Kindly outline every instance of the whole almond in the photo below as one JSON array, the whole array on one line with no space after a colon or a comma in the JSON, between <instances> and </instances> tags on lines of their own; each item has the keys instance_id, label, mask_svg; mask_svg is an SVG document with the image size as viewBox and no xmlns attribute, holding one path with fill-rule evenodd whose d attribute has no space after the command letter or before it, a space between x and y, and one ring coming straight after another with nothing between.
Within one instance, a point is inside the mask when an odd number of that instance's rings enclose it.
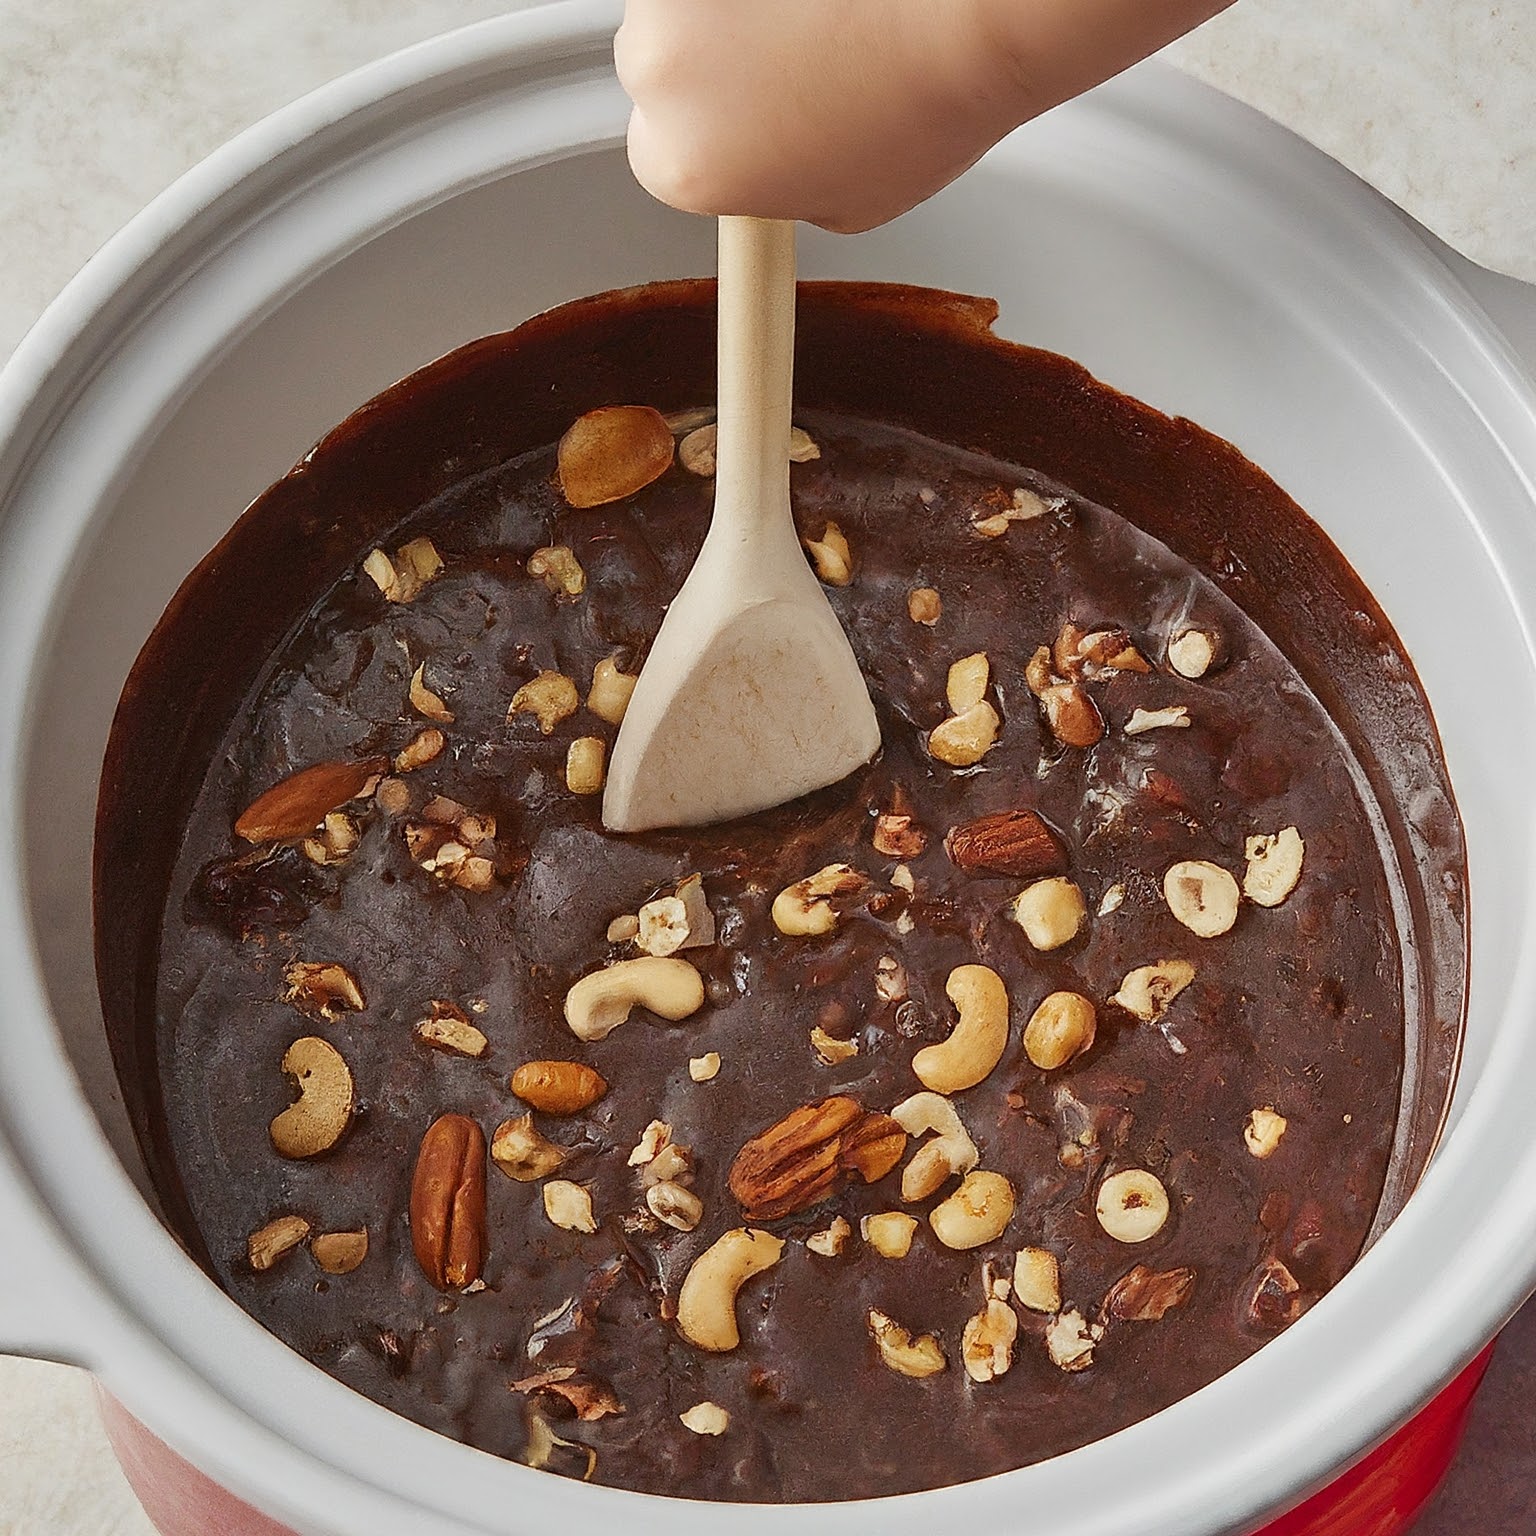
<instances>
[{"instance_id":1,"label":"whole almond","mask_svg":"<svg viewBox=\"0 0 1536 1536\"><path fill-rule=\"evenodd\" d=\"M748 1219L774 1219L809 1208L825 1200L854 1174L872 1183L893 1169L905 1150L907 1134L890 1116L865 1110L854 1099L840 1095L803 1105L746 1143L732 1164L727 1182Z\"/></svg>"},{"instance_id":2,"label":"whole almond","mask_svg":"<svg viewBox=\"0 0 1536 1536\"><path fill-rule=\"evenodd\" d=\"M582 415L563 435L557 449L558 481L567 502L573 507L586 508L608 503L633 494L660 476L673 463L674 437L663 416L651 407L627 405L600 408Z\"/></svg>"},{"instance_id":3,"label":"whole almond","mask_svg":"<svg viewBox=\"0 0 1536 1536\"><path fill-rule=\"evenodd\" d=\"M608 1092L608 1084L600 1074L586 1064L555 1060L541 1060L522 1064L513 1073L510 1082L512 1092L538 1110L555 1115L574 1114L594 1104Z\"/></svg>"},{"instance_id":4,"label":"whole almond","mask_svg":"<svg viewBox=\"0 0 1536 1536\"><path fill-rule=\"evenodd\" d=\"M235 834L252 843L294 840L310 834L326 816L360 794L372 778L389 771L390 760L382 756L359 761L319 763L295 772L266 790L235 820Z\"/></svg>"},{"instance_id":5,"label":"whole almond","mask_svg":"<svg viewBox=\"0 0 1536 1536\"><path fill-rule=\"evenodd\" d=\"M415 1166L410 1199L410 1226L414 1253L427 1279L440 1290L462 1290L479 1278L486 1251L486 1145L479 1124L462 1115L448 1112L433 1122L423 1137Z\"/></svg>"},{"instance_id":6,"label":"whole almond","mask_svg":"<svg viewBox=\"0 0 1536 1536\"><path fill-rule=\"evenodd\" d=\"M1066 854L1054 833L1033 810L1018 809L989 814L953 827L945 839L945 850L956 865L965 871L1030 878L1063 872L1067 866Z\"/></svg>"}]
</instances>

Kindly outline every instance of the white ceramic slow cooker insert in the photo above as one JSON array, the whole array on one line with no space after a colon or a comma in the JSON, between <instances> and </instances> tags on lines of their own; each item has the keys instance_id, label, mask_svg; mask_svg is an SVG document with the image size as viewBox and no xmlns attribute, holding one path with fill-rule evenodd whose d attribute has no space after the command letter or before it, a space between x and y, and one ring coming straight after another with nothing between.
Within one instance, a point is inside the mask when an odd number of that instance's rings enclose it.
<instances>
[{"instance_id":1,"label":"white ceramic slow cooker insert","mask_svg":"<svg viewBox=\"0 0 1536 1536\"><path fill-rule=\"evenodd\" d=\"M882 231L851 239L804 233L803 275L897 280L997 296L1001 334L1073 355L1109 383L1232 439L1321 522L1381 601L1412 654L1438 718L1468 834L1473 896L1472 990L1462 1077L1444 1143L1404 1213L1340 1285L1297 1325L1211 1386L1118 1435L1040 1465L948 1490L853 1505L715 1507L575 1484L467 1448L400 1418L333 1381L251 1321L191 1263L156 1217L107 1062L90 954L90 830L101 756L116 697L137 650L182 578L255 496L364 399L449 348L584 292L711 269L713 227L654 205L630 182L620 149L627 107L610 68L611 4L574 3L511 16L431 42L328 87L256 127L175 185L90 264L19 349L0 382L0 716L9 722L0 763L0 975L0 1344L88 1364L133 1414L222 1485L308 1536L436 1536L599 1528L761 1536L1029 1528L1085 1536L1193 1536L1250 1529L1360 1455L1465 1365L1536 1283L1536 956L1522 942L1536 923L1536 801L1525 789L1536 752L1536 395L1485 320L1410 224L1341 169L1258 116L1153 64L1019 132L945 193Z\"/></svg>"}]
</instances>

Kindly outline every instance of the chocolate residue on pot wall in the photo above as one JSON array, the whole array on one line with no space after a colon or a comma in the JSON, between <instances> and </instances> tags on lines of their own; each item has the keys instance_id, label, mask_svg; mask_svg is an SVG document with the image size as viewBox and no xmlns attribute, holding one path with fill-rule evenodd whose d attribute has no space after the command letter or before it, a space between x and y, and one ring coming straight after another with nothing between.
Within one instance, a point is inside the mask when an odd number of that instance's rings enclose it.
<instances>
[{"instance_id":1,"label":"chocolate residue on pot wall","mask_svg":"<svg viewBox=\"0 0 1536 1536\"><path fill-rule=\"evenodd\" d=\"M616 840L599 833L597 797L571 796L560 777L571 737L613 731L584 713L545 737L528 716L506 723L512 691L543 667L586 681L602 656L640 657L702 534L711 487L677 467L628 502L577 513L552 488L550 443L586 408L632 400L677 409L712 397L713 325L708 285L682 284L588 300L451 355L361 410L257 503L179 593L129 679L104 773L97 842L98 966L119 1072L153 1172L182 1235L252 1315L343 1380L412 1418L505 1455L526 1456L535 1419L554 1423L551 1466L626 1486L711 1498L863 1497L983 1475L1050 1455L1128 1424L1213 1378L1293 1320L1338 1278L1419 1173L1450 1087L1464 980L1463 852L1434 729L1411 668L1382 614L1314 525L1231 447L1100 386L1070 362L990 338L990 305L916 291L810 285L802 294L797 391L822 457L793 471L797 516L809 536L834 520L851 542L858 578L831 595L874 682L886 750L851 781L744 826ZM725 1180L740 1143L796 1106L838 1092L882 1110L917 1090L910 1056L948 1031L947 971L980 960L1008 980L1014 1021L1002 1063L958 1102L986 1167L1014 1180L1020 1209L1001 1240L971 1253L945 1248L888 1179L765 1225L789 1240L782 1261L743 1294L741 1349L707 1356L678 1337L670 1318L690 1261L741 1215ZM464 1113L489 1131L522 1108L506 1088L517 1063L543 1057L588 1061L611 1091L575 1118L537 1118L594 1202L596 1233L550 1226L536 1186L489 1174L485 1291L444 1298L417 1266L406 1217L415 1147L439 1113ZM233 819L276 778L313 762L396 753L419 727L403 700L421 662L454 711L444 754L410 775L412 814L358 805L359 844L327 868L289 850L234 866ZM560 1002L576 977L628 949L605 942L608 921L700 870L721 942L689 954L706 977L704 1008L676 1025L637 1015L606 1040L584 1046L563 1025ZM1183 622L1222 636L1225 664L1195 683L1158 669L1115 674L1092 689L1112 728L1090 753L1062 751L1043 725L1022 669L1064 622L1124 625L1150 658ZM1022 880L961 870L943 848L950 825L1025 804L1055 828L1091 914L1081 937L1037 954L1005 913ZM982 1306L981 1265L1032 1244L1060 1256L1064 1305L1107 1327L1088 1370L1064 1372L1026 1311L1007 1375L973 1384L960 1365L960 1329ZM1304 884L1279 908L1244 907L1229 938L1198 940L1162 904L1160 872L1177 857L1241 867L1244 836L1295 824L1307 838ZM358 1113L334 1152L300 1164L273 1154L266 1125L289 1099L277 1061L301 1034L328 1039L352 1066ZM419 868L401 831L432 792L497 818L495 889L456 891ZM958 773L925 754L953 660L987 651L1003 737L979 769ZM692 1148L704 1218L691 1234L648 1223L629 1150L654 1118ZM830 936L786 939L766 915L779 888L841 859L875 882ZM245 1237L281 1210L328 1230L369 1229L369 1257L351 1274L326 1276L303 1251L253 1273ZM1099 1038L1083 1059L1046 1074L1019 1042L1033 1005L1060 987L1100 1002ZM1135 1248L1111 1240L1093 1216L1101 1176L1129 1166L1153 1170L1174 1200L1165 1229ZM1198 969L1160 1031L1106 1001L1130 968L1176 954ZM344 963L367 994L363 1009L308 1021L282 1000L293 959ZM411 604L385 604L360 560L430 534L447 567ZM943 1342L949 1370L914 1381L881 1364L864 1321L870 1307ZM426 1051L410 1034L432 998L455 1000L491 1041L483 1062ZM905 891L870 832L902 791L930 834ZM533 548L567 543L587 570L587 593L564 604L522 569ZM563 1369L612 1389L625 1411L586 1419L528 1378ZM860 1218L890 1208L921 1219L910 1256L887 1260L859 1239ZM979 539L973 520L1014 485L1047 498L1048 514ZM1249 1111L1273 1103L1289 1118L1279 1150L1261 1161L1243 1143ZM1190 726L1124 735L1133 710L1187 704ZM718 1440L682 1427L677 1415L707 1399L731 1414ZM815 1254L802 1240L843 1215L853 1233L841 1255ZM809 1046L813 1024L860 1050L830 1067ZM905 971L907 997L879 997L873 982L886 955ZM907 593L939 589L939 623L913 623ZM686 1063L712 1050L720 1075L695 1083ZM1408 1041L1408 1113L1397 1114Z\"/></svg>"}]
</instances>

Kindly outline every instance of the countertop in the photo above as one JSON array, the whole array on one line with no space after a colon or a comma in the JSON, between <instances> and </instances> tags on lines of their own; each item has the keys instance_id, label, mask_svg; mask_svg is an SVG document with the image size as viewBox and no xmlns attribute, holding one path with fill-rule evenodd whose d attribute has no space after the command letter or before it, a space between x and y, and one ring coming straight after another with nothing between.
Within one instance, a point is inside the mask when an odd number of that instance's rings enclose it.
<instances>
[{"instance_id":1,"label":"countertop","mask_svg":"<svg viewBox=\"0 0 1536 1536\"><path fill-rule=\"evenodd\" d=\"M52 0L0 0L0 313L0 360L7 356L33 319L102 241L182 171L250 122L344 70L446 28L519 7L501 0ZM1521 7L1423 0L1241 0L1235 8L1169 51L1175 62L1295 128L1378 186L1462 253L1501 272L1536 280L1536 34L1516 27ZM89 1379L65 1367L0 1358L0 1536L154 1536L106 1448ZM1477 1404L1466 1448L1415 1536L1524 1536L1536 1527L1536 1439L1528 1416L1536 1394L1536 1302L1508 1328ZM1478 292L1536 369L1536 296L1517 282L1479 279Z\"/></svg>"}]
</instances>

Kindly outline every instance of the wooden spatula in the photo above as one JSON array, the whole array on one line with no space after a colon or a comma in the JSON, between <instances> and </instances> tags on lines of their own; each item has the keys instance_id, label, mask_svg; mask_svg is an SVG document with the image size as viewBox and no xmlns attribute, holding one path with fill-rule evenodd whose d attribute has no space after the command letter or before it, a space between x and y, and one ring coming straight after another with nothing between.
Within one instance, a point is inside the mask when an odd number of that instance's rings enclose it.
<instances>
[{"instance_id":1,"label":"wooden spatula","mask_svg":"<svg viewBox=\"0 0 1536 1536\"><path fill-rule=\"evenodd\" d=\"M881 745L876 715L851 647L801 548L790 512L789 475L795 292L795 232L793 223L734 217L719 220L718 430L715 501L710 529L695 564L669 609L638 679L613 750L603 803L603 821L616 832L710 823L768 808L837 781L871 758Z\"/></svg>"}]
</instances>

